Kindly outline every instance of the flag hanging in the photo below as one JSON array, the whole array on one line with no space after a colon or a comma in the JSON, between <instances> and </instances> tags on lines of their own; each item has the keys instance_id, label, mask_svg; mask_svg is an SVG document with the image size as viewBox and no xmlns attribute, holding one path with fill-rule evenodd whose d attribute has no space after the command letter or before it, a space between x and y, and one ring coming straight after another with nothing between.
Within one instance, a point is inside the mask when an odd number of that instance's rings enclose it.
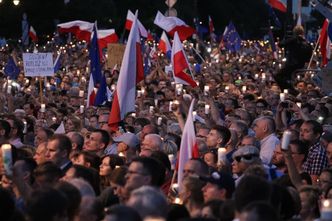
<instances>
[{"instance_id":1,"label":"flag hanging","mask_svg":"<svg viewBox=\"0 0 332 221\"><path fill-rule=\"evenodd\" d=\"M86 106L87 108L91 106L94 106L96 93L95 94L95 90L93 78L93 77L91 73L90 76L88 87L87 100Z\"/></svg>"},{"instance_id":2,"label":"flag hanging","mask_svg":"<svg viewBox=\"0 0 332 221\"><path fill-rule=\"evenodd\" d=\"M54 68L54 73L55 73L60 70L61 66L61 53L58 53L58 54L55 61L54 62L54 66L53 64Z\"/></svg>"},{"instance_id":3,"label":"flag hanging","mask_svg":"<svg viewBox=\"0 0 332 221\"><path fill-rule=\"evenodd\" d=\"M179 37L177 32L175 32L174 37L172 51L172 60L171 58L172 63L173 71L175 82L180 84L191 85L192 87L196 87L197 85L195 81L193 79L191 75L192 75L189 65ZM186 73L187 69L190 73L190 75Z\"/></svg>"},{"instance_id":4,"label":"flag hanging","mask_svg":"<svg viewBox=\"0 0 332 221\"><path fill-rule=\"evenodd\" d=\"M140 40L140 36L138 26L137 16L135 15L130 32L126 46L124 54L117 84L115 92L113 97L111 113L108 122L112 130L117 131L119 123L124 119L127 113L135 111L136 84L142 80L143 80L144 76L143 62L141 50Z\"/></svg>"},{"instance_id":5,"label":"flag hanging","mask_svg":"<svg viewBox=\"0 0 332 221\"><path fill-rule=\"evenodd\" d=\"M331 46L332 30L332 26L328 19L325 19L322 29L320 33L320 38L319 40L320 44L320 48L322 56L322 65L325 66L330 58L331 50Z\"/></svg>"},{"instance_id":6,"label":"flag hanging","mask_svg":"<svg viewBox=\"0 0 332 221\"><path fill-rule=\"evenodd\" d=\"M271 48L273 55L274 59L277 59L277 52L275 43L272 30L270 29L272 28L269 28L269 32L268 34L269 38L269 42L271 46Z\"/></svg>"},{"instance_id":7,"label":"flag hanging","mask_svg":"<svg viewBox=\"0 0 332 221\"><path fill-rule=\"evenodd\" d=\"M131 30L132 25L135 18L135 15L129 10L128 9L127 16L125 25L125 29L129 31ZM148 33L146 29L138 19L137 20L138 24L138 28L141 36L145 38L149 37L148 36Z\"/></svg>"},{"instance_id":8,"label":"flag hanging","mask_svg":"<svg viewBox=\"0 0 332 221\"><path fill-rule=\"evenodd\" d=\"M209 21L209 29L210 33L214 33L215 30L212 19L209 15L208 17Z\"/></svg>"},{"instance_id":9,"label":"flag hanging","mask_svg":"<svg viewBox=\"0 0 332 221\"><path fill-rule=\"evenodd\" d=\"M117 43L119 39L114 29L108 29L104 30L98 30L98 42L100 49L107 48L107 45L111 43Z\"/></svg>"},{"instance_id":10,"label":"flag hanging","mask_svg":"<svg viewBox=\"0 0 332 221\"><path fill-rule=\"evenodd\" d=\"M287 12L287 8L285 4L280 0L268 0L268 3L274 8L280 11L285 13Z\"/></svg>"},{"instance_id":11,"label":"flag hanging","mask_svg":"<svg viewBox=\"0 0 332 221\"><path fill-rule=\"evenodd\" d=\"M102 105L106 102L107 102L108 99L107 94L107 87L105 75L102 75L100 84L96 94L94 102L94 106Z\"/></svg>"},{"instance_id":12,"label":"flag hanging","mask_svg":"<svg viewBox=\"0 0 332 221\"><path fill-rule=\"evenodd\" d=\"M233 23L231 21L225 30L222 41L223 41L224 45L224 46L228 51L235 52L239 51L241 47L241 39Z\"/></svg>"},{"instance_id":13,"label":"flag hanging","mask_svg":"<svg viewBox=\"0 0 332 221\"><path fill-rule=\"evenodd\" d=\"M178 157L178 177L177 182L180 189L182 187L181 186L183 178L183 171L185 163L192 158L198 158L199 156L198 146L196 141L196 137L194 124L193 113L193 109L195 101L195 99L193 99L190 106L185 125L183 131L181 139L181 143L179 152Z\"/></svg>"},{"instance_id":14,"label":"flag hanging","mask_svg":"<svg viewBox=\"0 0 332 221\"><path fill-rule=\"evenodd\" d=\"M180 19L176 17L166 17L161 13L158 11L154 21L154 25L155 24L167 32L169 35L174 36L175 32L178 32L179 38L180 36L181 41L184 41L195 33L195 29L189 26L183 21Z\"/></svg>"},{"instance_id":15,"label":"flag hanging","mask_svg":"<svg viewBox=\"0 0 332 221\"><path fill-rule=\"evenodd\" d=\"M158 47L158 49L164 53L164 54L169 56L170 58L172 47L171 49L171 45L167 36L165 32L163 30L163 32L160 39Z\"/></svg>"},{"instance_id":16,"label":"flag hanging","mask_svg":"<svg viewBox=\"0 0 332 221\"><path fill-rule=\"evenodd\" d=\"M98 40L98 34L96 25L94 25L93 30L93 34L94 32L89 48L89 52L91 71L95 85L95 86L100 84L102 76L101 63L100 64L101 58L101 53L99 49Z\"/></svg>"},{"instance_id":17,"label":"flag hanging","mask_svg":"<svg viewBox=\"0 0 332 221\"><path fill-rule=\"evenodd\" d=\"M8 59L6 66L4 68L4 73L11 79L16 79L18 76L20 72L20 69L16 64L12 56L11 55Z\"/></svg>"},{"instance_id":18,"label":"flag hanging","mask_svg":"<svg viewBox=\"0 0 332 221\"><path fill-rule=\"evenodd\" d=\"M78 20L74 21L63 23L57 25L59 33L73 33L79 41L80 40L85 40L86 42L90 42L92 32L94 27L94 23L92 23L84 21L83 21Z\"/></svg>"},{"instance_id":19,"label":"flag hanging","mask_svg":"<svg viewBox=\"0 0 332 221\"><path fill-rule=\"evenodd\" d=\"M30 26L29 32L29 36L33 42L37 42L38 40L38 38L36 32L32 26Z\"/></svg>"}]
</instances>

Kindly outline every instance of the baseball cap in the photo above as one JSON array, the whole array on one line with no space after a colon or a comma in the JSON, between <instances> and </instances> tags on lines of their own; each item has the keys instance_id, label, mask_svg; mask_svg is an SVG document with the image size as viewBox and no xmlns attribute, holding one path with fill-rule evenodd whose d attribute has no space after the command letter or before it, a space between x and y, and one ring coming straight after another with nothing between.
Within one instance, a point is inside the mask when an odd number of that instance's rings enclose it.
<instances>
[{"instance_id":1,"label":"baseball cap","mask_svg":"<svg viewBox=\"0 0 332 221\"><path fill-rule=\"evenodd\" d=\"M241 147L233 153L232 158L237 161L239 162L241 161L247 163L251 163L258 159L259 159L259 152L258 148L254 146L248 146L250 145Z\"/></svg>"},{"instance_id":2,"label":"baseball cap","mask_svg":"<svg viewBox=\"0 0 332 221\"><path fill-rule=\"evenodd\" d=\"M221 172L214 172L210 175L212 176L201 176L200 179L206 182L217 185L220 189L227 189L225 190L229 193L226 195L232 195L235 189L235 183L233 178L232 175L223 171L219 171Z\"/></svg>"},{"instance_id":3,"label":"baseball cap","mask_svg":"<svg viewBox=\"0 0 332 221\"><path fill-rule=\"evenodd\" d=\"M125 143L127 145L132 148L136 148L138 146L139 142L139 140L137 136L133 133L132 133L129 132L125 133L117 137L113 138L114 142L120 143L121 142Z\"/></svg>"}]
</instances>

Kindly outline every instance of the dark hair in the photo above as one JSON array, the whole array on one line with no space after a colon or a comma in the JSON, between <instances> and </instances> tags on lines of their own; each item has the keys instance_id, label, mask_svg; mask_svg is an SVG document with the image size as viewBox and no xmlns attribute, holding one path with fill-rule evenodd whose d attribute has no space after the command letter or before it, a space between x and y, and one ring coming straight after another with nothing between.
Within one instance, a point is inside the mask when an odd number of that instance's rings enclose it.
<instances>
[{"instance_id":1,"label":"dark hair","mask_svg":"<svg viewBox=\"0 0 332 221\"><path fill-rule=\"evenodd\" d=\"M73 142L77 144L77 148L78 150L82 150L83 149L84 141L84 137L78 132L73 132L72 137Z\"/></svg>"},{"instance_id":2,"label":"dark hair","mask_svg":"<svg viewBox=\"0 0 332 221\"><path fill-rule=\"evenodd\" d=\"M268 221L266 220L273 221L278 221L280 220L278 214L274 208L266 202L262 202L256 201L257 202L253 202L246 206L243 211L244 211L250 214L250 213L254 213L255 215L255 221Z\"/></svg>"},{"instance_id":3,"label":"dark hair","mask_svg":"<svg viewBox=\"0 0 332 221\"><path fill-rule=\"evenodd\" d=\"M59 191L52 188L40 188L35 190L34 190L28 198L26 204L26 210L30 221L39 221L52 220L56 216L65 216L67 209L68 201L64 194Z\"/></svg>"},{"instance_id":4,"label":"dark hair","mask_svg":"<svg viewBox=\"0 0 332 221\"><path fill-rule=\"evenodd\" d=\"M84 161L88 162L89 164L90 162L90 167L95 168L93 169L99 170L100 160L100 158L96 153L88 151L83 151L79 153L78 154L78 155L82 155L84 159Z\"/></svg>"},{"instance_id":5,"label":"dark hair","mask_svg":"<svg viewBox=\"0 0 332 221\"><path fill-rule=\"evenodd\" d=\"M170 171L171 169L171 164L168 157L166 153L162 151L153 151L150 157L154 158L160 161L164 166L164 167Z\"/></svg>"},{"instance_id":6,"label":"dark hair","mask_svg":"<svg viewBox=\"0 0 332 221\"><path fill-rule=\"evenodd\" d=\"M144 172L147 173L151 176L151 185L160 187L163 183L165 178L165 168L160 161L157 160L157 159L145 157L137 157L132 160L132 164L134 162L141 163L143 167Z\"/></svg>"},{"instance_id":7,"label":"dark hair","mask_svg":"<svg viewBox=\"0 0 332 221\"><path fill-rule=\"evenodd\" d=\"M75 170L74 173L74 177L77 178L81 178L88 182L92 187L97 195L101 194L100 193L100 178L98 172L94 169L93 168L89 168L79 165L74 165L71 167Z\"/></svg>"},{"instance_id":8,"label":"dark hair","mask_svg":"<svg viewBox=\"0 0 332 221\"><path fill-rule=\"evenodd\" d=\"M13 121L13 126L16 130L17 128L17 138L18 136L21 140L23 138L23 134L24 126L23 122L17 118L17 117L13 115L10 115L7 117L8 119Z\"/></svg>"},{"instance_id":9,"label":"dark hair","mask_svg":"<svg viewBox=\"0 0 332 221\"><path fill-rule=\"evenodd\" d=\"M258 99L256 102L256 104L261 103L263 104L265 108L268 107L268 104L266 100L264 99Z\"/></svg>"},{"instance_id":10,"label":"dark hair","mask_svg":"<svg viewBox=\"0 0 332 221\"><path fill-rule=\"evenodd\" d=\"M102 137L101 140L101 142L106 146L104 147L105 149L108 145L110 141L110 137L108 132L105 130L100 129L96 129L91 132L93 133L100 133Z\"/></svg>"},{"instance_id":11,"label":"dark hair","mask_svg":"<svg viewBox=\"0 0 332 221\"><path fill-rule=\"evenodd\" d=\"M140 221L142 220L139 214L136 210L131 207L130 207L123 205L115 205L106 209L106 215L112 215L112 217L115 217L114 220L119 221Z\"/></svg>"},{"instance_id":12,"label":"dark hair","mask_svg":"<svg viewBox=\"0 0 332 221\"><path fill-rule=\"evenodd\" d=\"M11 128L11 127L8 121L4 120L0 120L0 129L6 130L5 131L4 137L7 139L8 139L10 134Z\"/></svg>"},{"instance_id":13,"label":"dark hair","mask_svg":"<svg viewBox=\"0 0 332 221\"><path fill-rule=\"evenodd\" d=\"M209 167L205 161L203 160L205 159L197 158L193 158L189 160L196 162L200 164L200 172L199 170L200 174L198 175L205 175L209 174Z\"/></svg>"},{"instance_id":14,"label":"dark hair","mask_svg":"<svg viewBox=\"0 0 332 221\"><path fill-rule=\"evenodd\" d=\"M35 178L39 176L44 176L47 183L53 183L61 178L62 174L61 169L52 162L50 161L46 161L36 167L34 171L34 176Z\"/></svg>"},{"instance_id":15,"label":"dark hair","mask_svg":"<svg viewBox=\"0 0 332 221\"><path fill-rule=\"evenodd\" d=\"M49 143L51 141L57 141L57 146L61 151L66 150L67 152L67 157L68 157L72 149L72 145L71 141L66 135L60 134L55 134L49 139Z\"/></svg>"},{"instance_id":16,"label":"dark hair","mask_svg":"<svg viewBox=\"0 0 332 221\"><path fill-rule=\"evenodd\" d=\"M205 207L209 207L214 217L219 220L220 216L220 209L223 204L223 201L221 200L212 200L207 202L202 206Z\"/></svg>"},{"instance_id":17,"label":"dark hair","mask_svg":"<svg viewBox=\"0 0 332 221\"><path fill-rule=\"evenodd\" d=\"M54 131L51 129L43 127L42 126L39 130L45 131L44 132L46 135L48 140L50 138L54 135Z\"/></svg>"},{"instance_id":18,"label":"dark hair","mask_svg":"<svg viewBox=\"0 0 332 221\"><path fill-rule=\"evenodd\" d=\"M314 120L306 120L308 121L304 121L303 124L308 124L312 126L312 131L313 129L314 134L319 135L317 134L321 135L323 131L323 128L321 124Z\"/></svg>"},{"instance_id":19,"label":"dark hair","mask_svg":"<svg viewBox=\"0 0 332 221\"><path fill-rule=\"evenodd\" d=\"M296 146L297 152L297 153L302 154L306 155L305 156L304 161L307 157L309 147L308 146L305 142L304 142L300 140L292 140L294 141L290 141L290 145L291 144L295 146Z\"/></svg>"},{"instance_id":20,"label":"dark hair","mask_svg":"<svg viewBox=\"0 0 332 221\"><path fill-rule=\"evenodd\" d=\"M115 154L109 154L111 155L107 155L103 157L102 157L101 161L105 158L109 157L110 158L109 163L109 165L113 171L116 167L117 166L121 166L125 164L125 162L123 158Z\"/></svg>"},{"instance_id":21,"label":"dark hair","mask_svg":"<svg viewBox=\"0 0 332 221\"><path fill-rule=\"evenodd\" d=\"M211 130L216 130L220 136L221 136L223 141L221 145L224 146L227 144L231 137L231 133L229 129L226 127L217 125L213 127L212 126Z\"/></svg>"},{"instance_id":22,"label":"dark hair","mask_svg":"<svg viewBox=\"0 0 332 221\"><path fill-rule=\"evenodd\" d=\"M125 178L125 176L127 172L127 167L123 166L119 166L121 167L116 168L111 172L110 181L119 185L124 186L126 181Z\"/></svg>"}]
</instances>

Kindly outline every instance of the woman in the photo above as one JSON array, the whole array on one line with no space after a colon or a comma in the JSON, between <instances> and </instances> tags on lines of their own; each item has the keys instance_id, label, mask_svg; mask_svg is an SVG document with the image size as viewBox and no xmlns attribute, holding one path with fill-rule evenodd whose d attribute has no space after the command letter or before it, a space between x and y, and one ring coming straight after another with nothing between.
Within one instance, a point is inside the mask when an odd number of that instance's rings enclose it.
<instances>
[{"instance_id":1,"label":"woman","mask_svg":"<svg viewBox=\"0 0 332 221\"><path fill-rule=\"evenodd\" d=\"M107 155L103 157L101 162L102 162L99 167L99 174L101 178L101 183L102 189L110 185L110 181L111 173L116 167L124 165L124 159L120 157L117 155Z\"/></svg>"},{"instance_id":2,"label":"woman","mask_svg":"<svg viewBox=\"0 0 332 221\"><path fill-rule=\"evenodd\" d=\"M299 192L301 201L301 210L300 212L301 220L306 221L313 221L319 218L320 217L319 202L320 197L320 193L319 189L313 186L304 186L300 188Z\"/></svg>"},{"instance_id":3,"label":"woman","mask_svg":"<svg viewBox=\"0 0 332 221\"><path fill-rule=\"evenodd\" d=\"M70 118L69 116L65 122L65 129L66 133L74 131L76 132L80 132L82 128L82 124L80 119L79 118L74 116L70 116Z\"/></svg>"}]
</instances>

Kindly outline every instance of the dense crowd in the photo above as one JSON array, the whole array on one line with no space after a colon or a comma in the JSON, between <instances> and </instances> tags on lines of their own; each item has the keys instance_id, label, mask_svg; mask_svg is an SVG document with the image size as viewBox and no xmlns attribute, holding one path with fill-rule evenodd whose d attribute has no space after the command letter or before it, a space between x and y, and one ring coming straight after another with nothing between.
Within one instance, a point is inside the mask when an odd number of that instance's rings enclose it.
<instances>
[{"instance_id":1,"label":"dense crowd","mask_svg":"<svg viewBox=\"0 0 332 221\"><path fill-rule=\"evenodd\" d=\"M24 49L17 46L7 45L0 49L1 88L0 97L0 143L9 145L3 145L0 160L1 169L0 212L1 220L28 220L32 221L59 220L119 220L176 220L202 217L208 220L271 220L316 220L329 214L332 209L327 199L332 199L332 137L332 100L315 81L320 59L318 49L311 64L302 65L289 81L292 86L290 91L277 84L275 77L287 64L287 48L277 47L277 56L273 55L269 41L242 41L241 50L233 54L215 42L185 41L184 46L195 80L199 86L195 88L174 83L168 56L155 49L156 43L152 41L145 42L146 75L144 81L137 85L136 112L128 113L117 131L113 131L108 124L112 97L119 74L119 69L103 67L109 92L109 100L102 105L86 107L87 90L90 74L90 63L86 43L73 40L60 46L52 39L44 45L35 45L35 51L61 53L61 69L52 77L36 78L24 77L21 54L34 48ZM182 182L177 182L177 163L182 135L190 104L195 99L193 116L199 156L188 160L184 165ZM17 78L9 80L3 70L10 55L14 56L22 71ZM5 147L9 148L13 163L12 168L6 166ZM290 144L282 147L281 139L286 130L290 135Z\"/></svg>"}]
</instances>

